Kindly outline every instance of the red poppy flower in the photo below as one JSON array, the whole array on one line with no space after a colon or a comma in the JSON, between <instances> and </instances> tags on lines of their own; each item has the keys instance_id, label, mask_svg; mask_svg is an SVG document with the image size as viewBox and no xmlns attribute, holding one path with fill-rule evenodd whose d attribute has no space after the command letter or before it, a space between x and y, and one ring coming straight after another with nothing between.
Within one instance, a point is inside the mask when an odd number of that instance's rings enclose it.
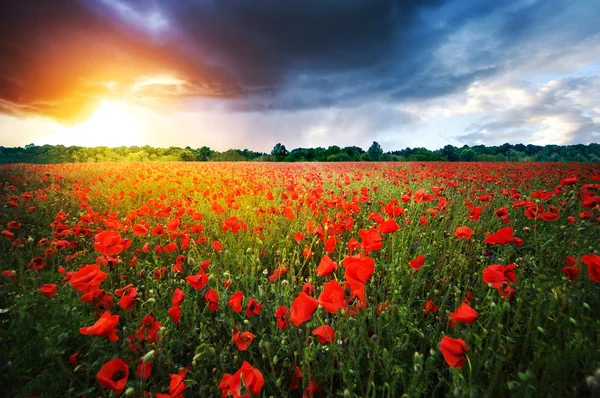
<instances>
[{"instance_id":1,"label":"red poppy flower","mask_svg":"<svg viewBox=\"0 0 600 398\"><path fill-rule=\"evenodd\" d=\"M115 327L119 321L119 315L112 315L108 312L104 312L94 325L88 327L84 327L80 328L80 333L84 335L106 336L109 340L114 341L118 341L117 331Z\"/></svg>"},{"instance_id":2,"label":"red poppy flower","mask_svg":"<svg viewBox=\"0 0 600 398\"><path fill-rule=\"evenodd\" d=\"M330 276L338 267L336 263L332 261L332 260L329 256L325 255L324 255L321 260L319 265L316 270L316 272L318 276Z\"/></svg>"},{"instance_id":3,"label":"red poppy flower","mask_svg":"<svg viewBox=\"0 0 600 398\"><path fill-rule=\"evenodd\" d=\"M180 222L181 221L177 218L175 218L167 222L166 226L169 231L175 231L179 228Z\"/></svg>"},{"instance_id":4,"label":"red poppy flower","mask_svg":"<svg viewBox=\"0 0 600 398\"><path fill-rule=\"evenodd\" d=\"M292 303L291 321L297 326L311 319L312 316L318 307L318 301L305 293L301 292L295 300Z\"/></svg>"},{"instance_id":5,"label":"red poppy flower","mask_svg":"<svg viewBox=\"0 0 600 398\"><path fill-rule=\"evenodd\" d=\"M121 253L126 247L128 242L122 239L119 233L115 231L103 231L96 235L95 234L95 238L94 249L99 252L105 255L115 255Z\"/></svg>"},{"instance_id":6,"label":"red poppy flower","mask_svg":"<svg viewBox=\"0 0 600 398\"><path fill-rule=\"evenodd\" d=\"M129 369L126 363L122 359L116 358L109 361L103 365L96 375L97 380L103 388L113 390L118 395L120 395L124 389L129 375Z\"/></svg>"},{"instance_id":7,"label":"red poppy flower","mask_svg":"<svg viewBox=\"0 0 600 398\"><path fill-rule=\"evenodd\" d=\"M148 315L142 319L142 325L139 330L136 334L140 341L147 341L151 343L154 343L158 341L160 336L158 334L162 325L162 323L154 318L152 315Z\"/></svg>"},{"instance_id":8,"label":"red poppy flower","mask_svg":"<svg viewBox=\"0 0 600 398\"><path fill-rule=\"evenodd\" d=\"M171 398L183 398L183 394L187 387L185 382L185 378L187 374L187 369L183 368L176 374L171 374L170 379L169 389L169 393Z\"/></svg>"},{"instance_id":9,"label":"red poppy flower","mask_svg":"<svg viewBox=\"0 0 600 398\"><path fill-rule=\"evenodd\" d=\"M305 282L307 283L304 283L301 289L302 291L308 295L312 295L314 293L315 289L313 284L309 282Z\"/></svg>"},{"instance_id":10,"label":"red poppy flower","mask_svg":"<svg viewBox=\"0 0 600 398\"><path fill-rule=\"evenodd\" d=\"M515 264L510 264L505 267L498 264L487 267L483 272L483 279L486 284L491 284L491 286L498 289L499 295L508 299L512 298L515 291L508 283L516 283Z\"/></svg>"},{"instance_id":11,"label":"red poppy flower","mask_svg":"<svg viewBox=\"0 0 600 398\"><path fill-rule=\"evenodd\" d=\"M9 240L13 240L15 236L14 233L11 232L7 230L4 230L0 233L4 236Z\"/></svg>"},{"instance_id":12,"label":"red poppy flower","mask_svg":"<svg viewBox=\"0 0 600 398\"><path fill-rule=\"evenodd\" d=\"M174 241L166 245L162 248L165 253L171 253L177 250L178 250L177 243Z\"/></svg>"},{"instance_id":13,"label":"red poppy flower","mask_svg":"<svg viewBox=\"0 0 600 398\"><path fill-rule=\"evenodd\" d=\"M580 274L581 273L581 269L576 267L568 266L563 268L562 267L562 271L565 277L566 277L574 284L575 284L575 280Z\"/></svg>"},{"instance_id":14,"label":"red poppy flower","mask_svg":"<svg viewBox=\"0 0 600 398\"><path fill-rule=\"evenodd\" d=\"M132 310L135 304L135 301L138 295L137 289L131 284L123 288L115 290L115 295L121 297L119 301L119 305L122 309L127 310Z\"/></svg>"},{"instance_id":15,"label":"red poppy flower","mask_svg":"<svg viewBox=\"0 0 600 398\"><path fill-rule=\"evenodd\" d=\"M578 260L577 258L569 256L566 256L565 261L568 266L575 266L577 264Z\"/></svg>"},{"instance_id":16,"label":"red poppy flower","mask_svg":"<svg viewBox=\"0 0 600 398\"><path fill-rule=\"evenodd\" d=\"M228 305L231 307L234 312L238 313L242 311L242 302L244 297L243 292L239 291L231 295L229 302L228 300Z\"/></svg>"},{"instance_id":17,"label":"red poppy flower","mask_svg":"<svg viewBox=\"0 0 600 398\"><path fill-rule=\"evenodd\" d=\"M367 254L372 251L377 251L382 249L382 238L378 231L374 228L372 228L368 231L361 230L359 233L362 239L362 243L365 254Z\"/></svg>"},{"instance_id":18,"label":"red poppy flower","mask_svg":"<svg viewBox=\"0 0 600 398\"><path fill-rule=\"evenodd\" d=\"M390 219L379 224L378 229L381 234L387 234L392 233L400 229L400 227L394 219Z\"/></svg>"},{"instance_id":19,"label":"red poppy flower","mask_svg":"<svg viewBox=\"0 0 600 398\"><path fill-rule=\"evenodd\" d=\"M175 324L179 324L181 316L181 309L178 307L171 307L168 311L168 316L173 320Z\"/></svg>"},{"instance_id":20,"label":"red poppy flower","mask_svg":"<svg viewBox=\"0 0 600 398\"><path fill-rule=\"evenodd\" d=\"M418 255L413 259L409 261L409 267L418 271L419 270L421 269L424 264L425 257L423 256L425 255Z\"/></svg>"},{"instance_id":21,"label":"red poppy flower","mask_svg":"<svg viewBox=\"0 0 600 398\"><path fill-rule=\"evenodd\" d=\"M351 292L351 298L357 298L361 303L364 309L366 305L365 296L364 283L357 280L351 278L347 278L345 282L344 287Z\"/></svg>"},{"instance_id":22,"label":"red poppy flower","mask_svg":"<svg viewBox=\"0 0 600 398\"><path fill-rule=\"evenodd\" d=\"M415 203L423 203L430 202L434 199L432 195L427 193L424 189L418 189L414 194L414 199Z\"/></svg>"},{"instance_id":23,"label":"red poppy flower","mask_svg":"<svg viewBox=\"0 0 600 398\"><path fill-rule=\"evenodd\" d=\"M144 363L144 357L143 357L139 359L139 360L136 372L136 375L144 379L146 379L151 375L152 369L152 360L150 360Z\"/></svg>"},{"instance_id":24,"label":"red poppy flower","mask_svg":"<svg viewBox=\"0 0 600 398\"><path fill-rule=\"evenodd\" d=\"M334 236L330 236L324 243L325 251L328 253L332 253L335 251L335 247L337 243L337 238Z\"/></svg>"},{"instance_id":25,"label":"red poppy flower","mask_svg":"<svg viewBox=\"0 0 600 398\"><path fill-rule=\"evenodd\" d=\"M510 264L505 267L499 264L495 264L487 267L483 272L483 279L486 284L490 284L494 288L498 288L505 284L509 282L516 283L515 264Z\"/></svg>"},{"instance_id":26,"label":"red poppy flower","mask_svg":"<svg viewBox=\"0 0 600 398\"><path fill-rule=\"evenodd\" d=\"M20 229L21 225L22 224L15 221L11 221L7 223L7 227L10 229Z\"/></svg>"},{"instance_id":27,"label":"red poppy flower","mask_svg":"<svg viewBox=\"0 0 600 398\"><path fill-rule=\"evenodd\" d=\"M268 277L268 279L270 282L274 282L278 279L286 272L287 272L287 267L285 267L282 263L278 268L274 270L272 274Z\"/></svg>"},{"instance_id":28,"label":"red poppy flower","mask_svg":"<svg viewBox=\"0 0 600 398\"><path fill-rule=\"evenodd\" d=\"M437 311L438 309L438 307L431 299L427 301L425 307L425 313L432 313Z\"/></svg>"},{"instance_id":29,"label":"red poppy flower","mask_svg":"<svg viewBox=\"0 0 600 398\"><path fill-rule=\"evenodd\" d=\"M500 229L496 232L486 237L484 241L485 243L494 244L507 244L513 242L513 227L505 227Z\"/></svg>"},{"instance_id":30,"label":"red poppy flower","mask_svg":"<svg viewBox=\"0 0 600 398\"><path fill-rule=\"evenodd\" d=\"M140 236L144 236L150 231L148 225L144 223L140 224L134 224L132 228L132 231L135 235Z\"/></svg>"},{"instance_id":31,"label":"red poppy flower","mask_svg":"<svg viewBox=\"0 0 600 398\"><path fill-rule=\"evenodd\" d=\"M330 313L336 313L339 309L344 307L345 294L344 290L337 281L334 280L324 284L324 288L323 292L319 295L318 300L319 304L327 311Z\"/></svg>"},{"instance_id":32,"label":"red poppy flower","mask_svg":"<svg viewBox=\"0 0 600 398\"><path fill-rule=\"evenodd\" d=\"M217 252L221 252L222 250L222 246L220 242L218 241L213 241L211 245L213 249L217 251Z\"/></svg>"},{"instance_id":33,"label":"red poppy flower","mask_svg":"<svg viewBox=\"0 0 600 398\"><path fill-rule=\"evenodd\" d=\"M350 278L358 281L364 284L370 279L374 271L375 263L374 259L360 254L348 257L343 260L342 263L345 268L345 274L346 278Z\"/></svg>"},{"instance_id":34,"label":"red poppy flower","mask_svg":"<svg viewBox=\"0 0 600 398\"><path fill-rule=\"evenodd\" d=\"M219 385L223 397L227 397L230 393L234 397L246 397L248 394L241 395L243 391L247 391L253 396L259 396L264 384L264 379L262 374L259 370L252 367L248 362L244 361L241 367L234 375L226 374L224 375L222 380Z\"/></svg>"},{"instance_id":35,"label":"red poppy flower","mask_svg":"<svg viewBox=\"0 0 600 398\"><path fill-rule=\"evenodd\" d=\"M203 289L206 285L208 281L209 275L202 272L201 272L191 276L187 276L185 279L193 289L198 290L199 290Z\"/></svg>"},{"instance_id":36,"label":"red poppy flower","mask_svg":"<svg viewBox=\"0 0 600 398\"><path fill-rule=\"evenodd\" d=\"M307 385L303 393L303 398L312 398L318 396L320 396L322 392L322 387L318 384L315 382L313 377L310 377L308 387Z\"/></svg>"},{"instance_id":37,"label":"red poppy flower","mask_svg":"<svg viewBox=\"0 0 600 398\"><path fill-rule=\"evenodd\" d=\"M158 237L162 236L166 234L166 232L162 226L158 225L152 229L152 232L153 236Z\"/></svg>"},{"instance_id":38,"label":"red poppy flower","mask_svg":"<svg viewBox=\"0 0 600 398\"><path fill-rule=\"evenodd\" d=\"M17 273L13 270L3 270L2 272L2 276L10 278L13 280L15 280L17 277Z\"/></svg>"},{"instance_id":39,"label":"red poppy flower","mask_svg":"<svg viewBox=\"0 0 600 398\"><path fill-rule=\"evenodd\" d=\"M75 289L83 293L97 290L102 282L108 275L100 270L100 266L93 264L91 265L86 265L75 272L68 273L69 277L69 281Z\"/></svg>"},{"instance_id":40,"label":"red poppy flower","mask_svg":"<svg viewBox=\"0 0 600 398\"><path fill-rule=\"evenodd\" d=\"M250 318L254 315L260 315L261 310L262 308L262 304L258 302L253 298L250 298L246 310L246 318Z\"/></svg>"},{"instance_id":41,"label":"red poppy flower","mask_svg":"<svg viewBox=\"0 0 600 398\"><path fill-rule=\"evenodd\" d=\"M465 226L461 226L456 229L454 234L458 239L465 240L469 240L473 234L474 232L473 230Z\"/></svg>"},{"instance_id":42,"label":"red poppy flower","mask_svg":"<svg viewBox=\"0 0 600 398\"><path fill-rule=\"evenodd\" d=\"M312 256L312 249L308 246L306 246L303 251L303 255L306 259L310 259Z\"/></svg>"},{"instance_id":43,"label":"red poppy flower","mask_svg":"<svg viewBox=\"0 0 600 398\"><path fill-rule=\"evenodd\" d=\"M291 378L290 386L290 390L294 390L299 388L299 384L302 379L303 375L301 368L297 366L295 366L294 371Z\"/></svg>"},{"instance_id":44,"label":"red poppy flower","mask_svg":"<svg viewBox=\"0 0 600 398\"><path fill-rule=\"evenodd\" d=\"M184 293L181 289L177 288L176 288L173 294L172 299L172 306L175 307L179 307L181 304L184 298Z\"/></svg>"},{"instance_id":45,"label":"red poppy flower","mask_svg":"<svg viewBox=\"0 0 600 398\"><path fill-rule=\"evenodd\" d=\"M255 335L249 332L240 332L238 331L234 328L233 340L238 350L243 351L247 350L250 345L255 337L257 337Z\"/></svg>"},{"instance_id":46,"label":"red poppy flower","mask_svg":"<svg viewBox=\"0 0 600 398\"><path fill-rule=\"evenodd\" d=\"M587 265L588 271L588 277L595 282L600 283L600 256L595 254L588 254L581 257L582 262Z\"/></svg>"},{"instance_id":47,"label":"red poppy flower","mask_svg":"<svg viewBox=\"0 0 600 398\"><path fill-rule=\"evenodd\" d=\"M304 233L295 233L294 236L294 241L298 243L300 242L304 239L305 235Z\"/></svg>"},{"instance_id":48,"label":"red poppy flower","mask_svg":"<svg viewBox=\"0 0 600 398\"><path fill-rule=\"evenodd\" d=\"M312 331L313 335L317 336L318 340L323 344L327 344L333 342L335 331L331 326L327 325L323 325L323 326L318 327Z\"/></svg>"},{"instance_id":49,"label":"red poppy flower","mask_svg":"<svg viewBox=\"0 0 600 398\"><path fill-rule=\"evenodd\" d=\"M277 325L280 330L284 330L289 326L290 322L291 311L290 311L289 307L285 306L279 306L276 311L275 315L277 319Z\"/></svg>"},{"instance_id":50,"label":"red poppy flower","mask_svg":"<svg viewBox=\"0 0 600 398\"><path fill-rule=\"evenodd\" d=\"M495 212L496 217L501 219L505 224L509 223L510 221L509 215L507 207L504 207L497 209Z\"/></svg>"},{"instance_id":51,"label":"red poppy flower","mask_svg":"<svg viewBox=\"0 0 600 398\"><path fill-rule=\"evenodd\" d=\"M572 176L567 178L561 179L560 184L563 185L571 185L576 184L578 180L576 176Z\"/></svg>"},{"instance_id":52,"label":"red poppy flower","mask_svg":"<svg viewBox=\"0 0 600 398\"><path fill-rule=\"evenodd\" d=\"M57 285L55 284L44 284L40 286L40 293L49 298L52 298L54 294L55 294L57 289Z\"/></svg>"},{"instance_id":53,"label":"red poppy flower","mask_svg":"<svg viewBox=\"0 0 600 398\"><path fill-rule=\"evenodd\" d=\"M219 307L218 303L219 299L218 293L213 289L211 288L205 293L204 297L208 304L208 306L209 310L214 312L219 310L218 309Z\"/></svg>"},{"instance_id":54,"label":"red poppy flower","mask_svg":"<svg viewBox=\"0 0 600 398\"><path fill-rule=\"evenodd\" d=\"M469 349L465 342L461 339L455 339L445 336L444 336L440 342L440 349L443 356L449 366L454 367L461 369L466 361L466 353Z\"/></svg>"},{"instance_id":55,"label":"red poppy flower","mask_svg":"<svg viewBox=\"0 0 600 398\"><path fill-rule=\"evenodd\" d=\"M360 249L360 244L355 238L351 238L348 243L348 248L351 253Z\"/></svg>"},{"instance_id":56,"label":"red poppy flower","mask_svg":"<svg viewBox=\"0 0 600 398\"><path fill-rule=\"evenodd\" d=\"M468 303L463 302L460 307L455 310L456 311L448 315L451 320L449 325L454 328L457 322L469 324L473 324L478 317L478 313Z\"/></svg>"},{"instance_id":57,"label":"red poppy flower","mask_svg":"<svg viewBox=\"0 0 600 398\"><path fill-rule=\"evenodd\" d=\"M44 261L43 257L36 257L32 259L31 259L28 265L28 269L39 270L43 268L44 268Z\"/></svg>"},{"instance_id":58,"label":"red poppy flower","mask_svg":"<svg viewBox=\"0 0 600 398\"><path fill-rule=\"evenodd\" d=\"M294 213L292 209L288 207L286 207L283 212L285 218L289 220L294 220L295 218L295 217Z\"/></svg>"},{"instance_id":59,"label":"red poppy flower","mask_svg":"<svg viewBox=\"0 0 600 398\"><path fill-rule=\"evenodd\" d=\"M74 368L78 366L78 365L82 363L82 360L79 358L78 357L80 353L81 352L77 351L69 356L69 362L72 366Z\"/></svg>"}]
</instances>

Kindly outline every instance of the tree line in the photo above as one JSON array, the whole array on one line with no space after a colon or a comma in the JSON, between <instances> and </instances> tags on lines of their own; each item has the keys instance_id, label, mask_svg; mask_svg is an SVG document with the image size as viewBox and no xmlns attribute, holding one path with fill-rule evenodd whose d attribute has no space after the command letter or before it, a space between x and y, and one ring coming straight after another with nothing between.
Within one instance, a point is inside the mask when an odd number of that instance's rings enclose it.
<instances>
[{"instance_id":1,"label":"tree line","mask_svg":"<svg viewBox=\"0 0 600 398\"><path fill-rule=\"evenodd\" d=\"M246 149L232 149L222 152L213 150L206 146L199 148L181 147L158 148L150 146L110 147L87 147L56 145L47 145L39 146L32 144L21 147L0 147L0 163L42 163L111 162L133 161L138 162L161 161L265 161L288 162L333 162L356 161L487 161L495 162L510 161L559 162L565 161L580 162L600 162L600 144L593 143L588 145L579 144L562 146L556 145L544 145L505 144L498 146L486 146L482 145L457 147L450 144L434 151L424 148L408 148L384 152L379 143L373 142L368 151L356 146L339 147L334 145L327 148L297 148L289 151L279 142L270 153L257 152Z\"/></svg>"}]
</instances>

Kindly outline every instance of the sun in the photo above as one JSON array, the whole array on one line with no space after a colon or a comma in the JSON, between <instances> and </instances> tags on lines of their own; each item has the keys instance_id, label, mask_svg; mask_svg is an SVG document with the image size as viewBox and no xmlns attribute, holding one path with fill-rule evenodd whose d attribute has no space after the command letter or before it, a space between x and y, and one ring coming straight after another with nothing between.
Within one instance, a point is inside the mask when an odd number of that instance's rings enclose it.
<instances>
[{"instance_id":1,"label":"sun","mask_svg":"<svg viewBox=\"0 0 600 398\"><path fill-rule=\"evenodd\" d=\"M82 146L130 146L139 144L139 123L135 116L136 110L126 103L121 101L104 100L88 121L79 125L71 127L77 135L75 142Z\"/></svg>"},{"instance_id":2,"label":"sun","mask_svg":"<svg viewBox=\"0 0 600 398\"><path fill-rule=\"evenodd\" d=\"M140 146L140 126L141 118L139 108L131 105L124 101L110 100L103 100L91 117L86 121L77 125L71 126L56 125L56 129L39 141L40 145L47 144L55 145L68 143L69 145L89 147L102 146L112 147L127 146Z\"/></svg>"}]
</instances>

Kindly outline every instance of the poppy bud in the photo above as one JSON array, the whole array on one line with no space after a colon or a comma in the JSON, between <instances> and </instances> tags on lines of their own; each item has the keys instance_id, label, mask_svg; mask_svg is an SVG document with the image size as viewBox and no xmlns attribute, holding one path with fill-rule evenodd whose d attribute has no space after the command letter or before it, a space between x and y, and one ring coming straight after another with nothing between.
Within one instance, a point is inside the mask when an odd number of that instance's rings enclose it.
<instances>
[{"instance_id":1,"label":"poppy bud","mask_svg":"<svg viewBox=\"0 0 600 398\"><path fill-rule=\"evenodd\" d=\"M593 376L587 376L586 379L586 383L590 390L592 390L592 391L600 389L600 382Z\"/></svg>"},{"instance_id":2,"label":"poppy bud","mask_svg":"<svg viewBox=\"0 0 600 398\"><path fill-rule=\"evenodd\" d=\"M146 354L143 358L143 363L146 363L150 361L154 358L155 351L153 350L152 350L147 353Z\"/></svg>"}]
</instances>

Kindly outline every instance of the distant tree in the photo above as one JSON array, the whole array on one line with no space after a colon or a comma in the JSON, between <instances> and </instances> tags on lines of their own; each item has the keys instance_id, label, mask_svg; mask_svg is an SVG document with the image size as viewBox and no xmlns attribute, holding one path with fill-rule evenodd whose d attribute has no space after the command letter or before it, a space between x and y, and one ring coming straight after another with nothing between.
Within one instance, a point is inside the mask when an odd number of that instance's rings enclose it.
<instances>
[{"instance_id":1,"label":"distant tree","mask_svg":"<svg viewBox=\"0 0 600 398\"><path fill-rule=\"evenodd\" d=\"M179 156L182 161L193 161L195 160L195 156L194 152L190 149L184 149L180 152Z\"/></svg>"},{"instance_id":2,"label":"distant tree","mask_svg":"<svg viewBox=\"0 0 600 398\"><path fill-rule=\"evenodd\" d=\"M367 152L371 160L378 161L383 153L383 150L378 142L374 141L371 146L368 150Z\"/></svg>"},{"instance_id":3,"label":"distant tree","mask_svg":"<svg viewBox=\"0 0 600 398\"><path fill-rule=\"evenodd\" d=\"M476 155L475 151L470 148L466 148L461 151L460 156L460 160L466 162L470 162L475 161L476 157Z\"/></svg>"},{"instance_id":4,"label":"distant tree","mask_svg":"<svg viewBox=\"0 0 600 398\"><path fill-rule=\"evenodd\" d=\"M442 152L445 159L445 160L450 161L458 161L459 159L458 148L455 147L451 145L447 145L443 147Z\"/></svg>"},{"instance_id":5,"label":"distant tree","mask_svg":"<svg viewBox=\"0 0 600 398\"><path fill-rule=\"evenodd\" d=\"M361 155L360 156L360 161L368 162L372 160L368 152L366 152Z\"/></svg>"},{"instance_id":6,"label":"distant tree","mask_svg":"<svg viewBox=\"0 0 600 398\"><path fill-rule=\"evenodd\" d=\"M208 161L211 156L213 152L209 147L205 146L202 147L196 150L196 160L199 161Z\"/></svg>"},{"instance_id":7,"label":"distant tree","mask_svg":"<svg viewBox=\"0 0 600 398\"><path fill-rule=\"evenodd\" d=\"M352 161L353 159L345 152L340 152L336 155L335 156L335 160L338 161L343 162Z\"/></svg>"},{"instance_id":8,"label":"distant tree","mask_svg":"<svg viewBox=\"0 0 600 398\"><path fill-rule=\"evenodd\" d=\"M283 160L289 153L285 146L280 143L277 143L274 147L271 152L271 154L275 159L279 161Z\"/></svg>"}]
</instances>

